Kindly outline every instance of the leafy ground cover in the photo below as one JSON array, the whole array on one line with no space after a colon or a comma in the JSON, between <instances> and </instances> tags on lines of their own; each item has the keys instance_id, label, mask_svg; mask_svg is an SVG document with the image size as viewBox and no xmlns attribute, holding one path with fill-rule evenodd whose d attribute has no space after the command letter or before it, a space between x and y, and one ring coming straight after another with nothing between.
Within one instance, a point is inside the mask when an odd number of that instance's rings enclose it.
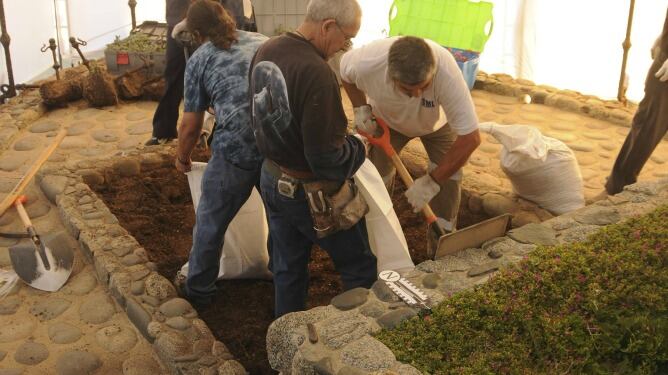
<instances>
[{"instance_id":1,"label":"leafy ground cover","mask_svg":"<svg viewBox=\"0 0 668 375\"><path fill-rule=\"evenodd\" d=\"M522 262L503 270L487 283L473 290L458 294L437 307L430 314L409 320L393 330L380 332L377 337L394 351L398 360L414 365L424 373L441 374L668 374L668 206L664 206L648 215L606 227L582 243L538 248Z\"/></svg>"}]
</instances>

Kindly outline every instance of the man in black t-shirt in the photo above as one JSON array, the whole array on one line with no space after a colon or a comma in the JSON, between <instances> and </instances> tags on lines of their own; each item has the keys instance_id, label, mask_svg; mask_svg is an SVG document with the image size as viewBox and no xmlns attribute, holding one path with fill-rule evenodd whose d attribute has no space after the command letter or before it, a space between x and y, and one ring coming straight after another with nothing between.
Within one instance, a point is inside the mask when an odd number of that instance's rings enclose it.
<instances>
[{"instance_id":1,"label":"man in black t-shirt","mask_svg":"<svg viewBox=\"0 0 668 375\"><path fill-rule=\"evenodd\" d=\"M304 309L308 287L308 265L311 249L314 242L328 252L342 278L345 289L360 287L369 288L376 279L376 257L371 253L364 218L351 228L321 238L317 237L302 183L308 181L332 181L340 186L352 177L365 160L366 149L364 143L354 136L346 135L347 121L341 102L341 94L336 77L327 63L327 59L346 46L359 30L361 18L361 10L356 0L311 0L307 7L306 19L295 31L271 39L260 47L251 66L250 88L252 99L253 128L260 153L266 158L261 175L261 190L269 222L271 246L271 268L274 276L276 316ZM284 181L295 181L294 186ZM279 180L285 184L279 187Z\"/></svg>"}]
</instances>

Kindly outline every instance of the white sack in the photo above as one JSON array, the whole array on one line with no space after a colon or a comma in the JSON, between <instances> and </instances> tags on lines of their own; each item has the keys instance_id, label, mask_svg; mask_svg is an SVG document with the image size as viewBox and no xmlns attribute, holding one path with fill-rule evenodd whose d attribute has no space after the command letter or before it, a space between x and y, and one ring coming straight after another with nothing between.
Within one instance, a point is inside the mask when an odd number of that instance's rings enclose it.
<instances>
[{"instance_id":1,"label":"white sack","mask_svg":"<svg viewBox=\"0 0 668 375\"><path fill-rule=\"evenodd\" d=\"M538 129L525 125L504 125L488 122L480 124L480 131L493 135L503 146L500 163L502 169L509 178L516 194L523 198L534 202L554 214L560 215L583 207L585 203L582 178L577 160L572 150L564 143L556 139L542 135Z\"/></svg>"},{"instance_id":2,"label":"white sack","mask_svg":"<svg viewBox=\"0 0 668 375\"><path fill-rule=\"evenodd\" d=\"M355 182L369 206L369 211L365 217L370 246L377 259L377 268L379 272L383 270L401 270L415 267L411 259L406 240L386 187L376 167L367 159L354 176Z\"/></svg>"},{"instance_id":3,"label":"white sack","mask_svg":"<svg viewBox=\"0 0 668 375\"><path fill-rule=\"evenodd\" d=\"M388 193L380 175L374 165L367 159L354 177L356 183L369 206L369 211L365 217L370 246L377 259L378 271L389 269L398 270L411 269L415 267L411 259L406 240ZM271 274L267 268L268 262L267 242L268 230L264 208L259 193L254 188L251 196L230 224L226 233L221 260L219 279L248 278L270 278ZM192 172L187 173L194 206L197 207L201 192L201 180L206 163L193 162ZM188 274L188 262L181 269L183 276Z\"/></svg>"},{"instance_id":4,"label":"white sack","mask_svg":"<svg viewBox=\"0 0 668 375\"><path fill-rule=\"evenodd\" d=\"M268 227L265 213L261 198L257 190L253 188L251 195L231 222L225 234L223 249L220 261L219 279L242 279L246 278L271 279L271 274L268 269L269 258L267 248ZM193 202L195 209L198 205L201 194L201 181L207 163L193 162L191 171L187 175ZM188 269L188 262L181 269L183 276L187 275Z\"/></svg>"}]
</instances>

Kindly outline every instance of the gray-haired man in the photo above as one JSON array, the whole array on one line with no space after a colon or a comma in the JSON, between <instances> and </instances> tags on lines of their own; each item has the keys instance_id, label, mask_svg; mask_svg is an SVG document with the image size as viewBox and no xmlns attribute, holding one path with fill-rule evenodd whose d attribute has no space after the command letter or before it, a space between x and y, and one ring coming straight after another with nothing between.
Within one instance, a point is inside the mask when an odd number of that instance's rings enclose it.
<instances>
[{"instance_id":1,"label":"gray-haired man","mask_svg":"<svg viewBox=\"0 0 668 375\"><path fill-rule=\"evenodd\" d=\"M392 145L398 153L413 137L419 137L424 145L431 163L428 174L417 179L412 187L405 193L415 212L419 212L430 201L440 225L450 231L455 229L460 199L461 181L461 169L480 142L477 118L472 99L461 72L451 54L444 48L434 42L414 37L394 37L376 41L346 53L341 60L341 76L344 87L354 107L354 123L357 128L371 135L377 129L372 113L388 123ZM370 151L370 158L378 169L389 189L392 185L395 171L391 163L381 150L374 148Z\"/></svg>"},{"instance_id":2,"label":"gray-haired man","mask_svg":"<svg viewBox=\"0 0 668 375\"><path fill-rule=\"evenodd\" d=\"M261 192L267 213L270 231L272 272L274 276L276 316L304 309L308 287L308 265L312 245L316 244L328 252L342 278L345 289L371 286L376 278L376 257L371 253L364 217L349 228L323 237L317 233L309 208L305 186L315 184L327 184L338 189L352 182L351 178L365 160L365 145L357 137L346 135L347 121L342 105L340 90L335 76L326 61L347 45L360 29L361 10L356 0L311 0L308 5L306 19L295 31L269 40L258 51L251 66L251 84L253 128L259 151L266 158L261 173ZM311 196L312 200L323 201L323 196Z\"/></svg>"}]
</instances>

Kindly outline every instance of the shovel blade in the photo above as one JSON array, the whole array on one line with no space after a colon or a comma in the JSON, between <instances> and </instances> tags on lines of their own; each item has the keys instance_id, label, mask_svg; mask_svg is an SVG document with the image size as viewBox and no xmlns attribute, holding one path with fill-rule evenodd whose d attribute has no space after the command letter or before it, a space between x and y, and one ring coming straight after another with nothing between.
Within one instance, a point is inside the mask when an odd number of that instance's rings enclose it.
<instances>
[{"instance_id":1,"label":"shovel blade","mask_svg":"<svg viewBox=\"0 0 668 375\"><path fill-rule=\"evenodd\" d=\"M14 270L19 277L27 284L37 289L51 292L59 290L65 283L68 279L72 271L74 256L72 250L67 246L67 242L52 240L45 240L46 255L50 265L50 269L46 270L36 247L32 244L20 244L9 248L10 259Z\"/></svg>"}]
</instances>

